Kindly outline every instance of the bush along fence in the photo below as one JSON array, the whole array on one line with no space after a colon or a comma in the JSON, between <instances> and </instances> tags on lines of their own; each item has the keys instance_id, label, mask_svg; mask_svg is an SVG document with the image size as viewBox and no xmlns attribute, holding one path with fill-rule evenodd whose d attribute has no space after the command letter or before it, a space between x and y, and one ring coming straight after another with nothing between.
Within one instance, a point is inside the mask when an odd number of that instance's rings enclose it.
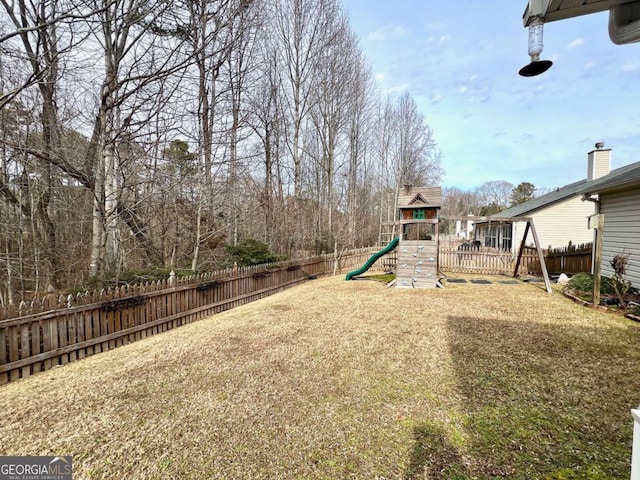
<instances>
[{"instance_id":1,"label":"bush along fence","mask_svg":"<svg viewBox=\"0 0 640 480\"><path fill-rule=\"evenodd\" d=\"M0 308L0 384L26 377L38 372L120 346L268 296L305 281L322 275L345 272L361 266L377 248L366 248L346 252L337 259L330 254L304 260L229 269L204 275L171 279L163 281L66 296L48 295L17 307ZM372 269L383 269L382 263Z\"/></svg>"}]
</instances>

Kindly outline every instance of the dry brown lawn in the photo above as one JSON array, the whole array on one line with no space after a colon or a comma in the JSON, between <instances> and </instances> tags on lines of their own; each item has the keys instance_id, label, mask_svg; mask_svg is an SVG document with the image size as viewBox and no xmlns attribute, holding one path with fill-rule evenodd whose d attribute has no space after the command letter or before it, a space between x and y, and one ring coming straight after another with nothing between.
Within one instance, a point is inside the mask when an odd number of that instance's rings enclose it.
<instances>
[{"instance_id":1,"label":"dry brown lawn","mask_svg":"<svg viewBox=\"0 0 640 480\"><path fill-rule=\"evenodd\" d=\"M334 278L314 281L226 313L0 387L0 455L73 455L75 478L276 479L411 479L426 478L479 479L492 478L601 479L628 478L632 424L629 410L640 402L640 326L624 318L580 307L556 292L548 295L540 285L449 285L446 289L426 290L387 289L381 283Z\"/></svg>"}]
</instances>

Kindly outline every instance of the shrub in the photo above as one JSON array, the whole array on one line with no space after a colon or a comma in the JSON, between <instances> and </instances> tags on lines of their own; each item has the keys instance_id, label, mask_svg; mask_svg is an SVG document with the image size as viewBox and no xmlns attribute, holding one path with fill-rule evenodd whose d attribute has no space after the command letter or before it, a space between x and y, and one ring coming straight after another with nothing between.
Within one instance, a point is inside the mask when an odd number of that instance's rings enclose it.
<instances>
[{"instance_id":1,"label":"shrub","mask_svg":"<svg viewBox=\"0 0 640 480\"><path fill-rule=\"evenodd\" d=\"M227 246L226 248L228 253L233 256L236 261L242 266L249 266L286 260L285 256L278 255L270 251L268 245L252 239L245 239L236 246Z\"/></svg>"},{"instance_id":2,"label":"shrub","mask_svg":"<svg viewBox=\"0 0 640 480\"><path fill-rule=\"evenodd\" d=\"M626 306L626 296L631 287L631 283L624 278L626 272L628 261L628 254L623 253L615 256L610 262L610 264L614 272L613 276L611 277L613 286L617 297L621 306Z\"/></svg>"},{"instance_id":3,"label":"shrub","mask_svg":"<svg viewBox=\"0 0 640 480\"><path fill-rule=\"evenodd\" d=\"M565 290L572 290L578 293L585 294L591 294L593 289L593 275L589 273L578 273L571 278L565 287ZM613 287L611 279L605 277L601 277L600 293L604 295L611 295L615 294L615 288Z\"/></svg>"}]
</instances>

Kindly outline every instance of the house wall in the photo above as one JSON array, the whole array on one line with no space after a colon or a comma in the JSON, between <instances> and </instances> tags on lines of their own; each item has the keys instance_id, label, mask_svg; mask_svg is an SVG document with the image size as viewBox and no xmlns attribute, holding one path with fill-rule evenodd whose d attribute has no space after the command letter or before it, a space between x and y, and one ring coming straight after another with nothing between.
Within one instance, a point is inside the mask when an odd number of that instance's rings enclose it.
<instances>
[{"instance_id":1,"label":"house wall","mask_svg":"<svg viewBox=\"0 0 640 480\"><path fill-rule=\"evenodd\" d=\"M595 210L594 203L587 201L582 201L579 196L571 198L538 210L529 215L533 218L537 234L542 248L546 249L550 246L554 248L566 246L570 243L575 244L593 242L593 231L588 228L587 217L594 214ZM526 227L525 222L514 223L512 244L514 252L518 250ZM529 233L526 244L530 245L534 244L533 235Z\"/></svg>"},{"instance_id":2,"label":"house wall","mask_svg":"<svg viewBox=\"0 0 640 480\"><path fill-rule=\"evenodd\" d=\"M626 277L636 289L640 287L640 189L636 189L608 194L604 193L600 197L601 205L600 209L604 216L605 222L604 226L601 269L603 276L610 277L613 273L610 263L614 256L625 253L629 254Z\"/></svg>"}]
</instances>

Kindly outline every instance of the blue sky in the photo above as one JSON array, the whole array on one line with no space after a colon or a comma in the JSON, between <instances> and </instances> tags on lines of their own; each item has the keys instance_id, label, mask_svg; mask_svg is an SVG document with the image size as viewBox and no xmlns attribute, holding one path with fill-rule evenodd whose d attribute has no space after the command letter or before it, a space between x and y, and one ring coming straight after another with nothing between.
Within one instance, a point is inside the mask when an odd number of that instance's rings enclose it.
<instances>
[{"instance_id":1,"label":"blue sky","mask_svg":"<svg viewBox=\"0 0 640 480\"><path fill-rule=\"evenodd\" d=\"M521 19L527 0L493 0L489 2L474 0L341 0L382 91L389 93L409 90L434 132L435 139L442 152L445 176L441 184L471 190L489 180L505 180L515 184L528 180L537 187L554 188L586 177L587 153L601 140L612 150L612 169L640 160L640 44L616 46L609 40L607 28L608 11L547 24L544 28L544 49L541 58L554 61L553 67L540 77L522 78L516 72L530 60L527 53L528 35Z\"/></svg>"}]
</instances>

